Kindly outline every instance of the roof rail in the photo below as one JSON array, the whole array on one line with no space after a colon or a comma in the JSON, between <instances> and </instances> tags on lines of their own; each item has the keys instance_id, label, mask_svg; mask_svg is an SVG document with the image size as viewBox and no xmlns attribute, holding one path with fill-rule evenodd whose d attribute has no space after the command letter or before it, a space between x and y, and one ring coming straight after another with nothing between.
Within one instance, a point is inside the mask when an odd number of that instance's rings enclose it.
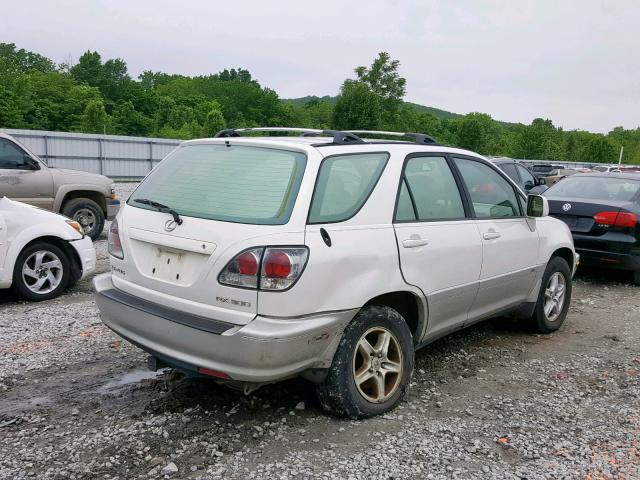
<instances>
[{"instance_id":1,"label":"roof rail","mask_svg":"<svg viewBox=\"0 0 640 480\"><path fill-rule=\"evenodd\" d=\"M416 143L434 145L438 145L437 140L433 137L425 134L419 133L406 133L402 132L380 131L356 130L348 130L347 133L357 134L360 135L364 134L392 136L412 139Z\"/></svg>"},{"instance_id":2,"label":"roof rail","mask_svg":"<svg viewBox=\"0 0 640 480\"><path fill-rule=\"evenodd\" d=\"M242 128L221 130L214 135L214 138L231 137L241 137L240 133L249 132L293 132L302 133L303 136L329 136L333 137L333 144L340 144L365 143L361 138L351 132L347 132L332 130L326 130L306 128L282 127L257 127L253 128Z\"/></svg>"}]
</instances>

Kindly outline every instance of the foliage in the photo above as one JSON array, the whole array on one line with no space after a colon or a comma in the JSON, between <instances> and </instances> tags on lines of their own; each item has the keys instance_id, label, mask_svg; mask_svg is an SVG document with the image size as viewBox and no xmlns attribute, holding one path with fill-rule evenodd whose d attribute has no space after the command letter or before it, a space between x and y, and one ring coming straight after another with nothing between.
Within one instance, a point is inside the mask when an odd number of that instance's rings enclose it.
<instances>
[{"instance_id":1,"label":"foliage","mask_svg":"<svg viewBox=\"0 0 640 480\"><path fill-rule=\"evenodd\" d=\"M360 81L346 80L341 89L341 94L334 107L332 124L334 128L342 130L349 129L368 129L373 130L377 129L380 123L382 107L380 97L373 92L368 85Z\"/></svg>"},{"instance_id":2,"label":"foliage","mask_svg":"<svg viewBox=\"0 0 640 480\"><path fill-rule=\"evenodd\" d=\"M0 127L102 133L187 139L214 135L218 130L229 127L273 126L297 126L324 129L370 129L428 133L444 144L454 145L487 154L532 159L615 162L623 146L625 163L640 163L640 129L615 128L606 135L580 131L566 131L557 127L548 119L536 118L529 125L500 122L483 113L458 114L403 101L407 81L400 74L400 63L385 52L380 53L370 65L355 68L355 78L344 80L338 97L307 96L299 99L281 100L274 90L261 86L248 70L240 68L226 69L216 74L192 77L145 70L136 80L130 77L124 59L103 59L97 51L86 51L74 65L70 62L58 65L40 54L17 48L15 44L0 43Z\"/></svg>"}]
</instances>

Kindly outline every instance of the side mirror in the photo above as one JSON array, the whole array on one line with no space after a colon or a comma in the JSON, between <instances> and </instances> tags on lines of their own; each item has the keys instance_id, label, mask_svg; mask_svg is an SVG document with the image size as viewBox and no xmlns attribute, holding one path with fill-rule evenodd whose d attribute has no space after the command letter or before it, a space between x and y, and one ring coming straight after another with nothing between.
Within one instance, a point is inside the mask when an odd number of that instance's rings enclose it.
<instances>
[{"instance_id":1,"label":"side mirror","mask_svg":"<svg viewBox=\"0 0 640 480\"><path fill-rule=\"evenodd\" d=\"M533 181L528 180L524 182L524 189L527 193L529 191L535 186Z\"/></svg>"},{"instance_id":2,"label":"side mirror","mask_svg":"<svg viewBox=\"0 0 640 480\"><path fill-rule=\"evenodd\" d=\"M536 186L545 185L545 181L543 177L536 177Z\"/></svg>"},{"instance_id":3,"label":"side mirror","mask_svg":"<svg viewBox=\"0 0 640 480\"><path fill-rule=\"evenodd\" d=\"M549 215L549 206L547 198L540 195L528 195L527 200L527 216L535 218L540 217L544 217Z\"/></svg>"}]
</instances>

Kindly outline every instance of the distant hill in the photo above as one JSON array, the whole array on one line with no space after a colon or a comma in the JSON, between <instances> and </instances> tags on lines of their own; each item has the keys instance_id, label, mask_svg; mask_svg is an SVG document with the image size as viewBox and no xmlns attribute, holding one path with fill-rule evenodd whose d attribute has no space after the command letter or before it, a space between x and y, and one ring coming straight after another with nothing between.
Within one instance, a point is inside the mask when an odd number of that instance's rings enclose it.
<instances>
[{"instance_id":1,"label":"distant hill","mask_svg":"<svg viewBox=\"0 0 640 480\"><path fill-rule=\"evenodd\" d=\"M416 108L417 110L432 114L441 119L453 119L462 117L462 114L451 112L433 107L426 106L410 102L404 102ZM288 103L296 105L303 105L313 100L318 101L325 101L334 104L336 101L337 97L333 96L327 96L319 97L310 95L305 97L286 99L282 99L282 101Z\"/></svg>"},{"instance_id":2,"label":"distant hill","mask_svg":"<svg viewBox=\"0 0 640 480\"><path fill-rule=\"evenodd\" d=\"M404 102L407 104L412 106L420 111L432 114L441 119L455 119L463 117L465 114L456 113L411 102ZM326 96L320 97L311 95L305 97L286 99L282 99L283 102L298 105L303 105L313 100L318 101L325 101L335 105L337 98L336 96ZM495 120L504 127L510 127L516 125L515 123Z\"/></svg>"}]
</instances>

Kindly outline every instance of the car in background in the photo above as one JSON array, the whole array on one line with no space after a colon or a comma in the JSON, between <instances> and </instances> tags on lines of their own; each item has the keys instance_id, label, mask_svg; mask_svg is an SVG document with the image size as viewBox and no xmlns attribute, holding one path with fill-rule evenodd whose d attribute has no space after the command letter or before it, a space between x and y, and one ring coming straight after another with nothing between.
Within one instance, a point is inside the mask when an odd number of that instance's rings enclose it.
<instances>
[{"instance_id":1,"label":"car in background","mask_svg":"<svg viewBox=\"0 0 640 480\"><path fill-rule=\"evenodd\" d=\"M544 184L544 181L535 176L527 167L512 159L504 157L499 157L497 158L490 158L491 162L499 168L525 192L528 192L536 186Z\"/></svg>"},{"instance_id":2,"label":"car in background","mask_svg":"<svg viewBox=\"0 0 640 480\"><path fill-rule=\"evenodd\" d=\"M120 208L120 201L116 198L115 187L112 180L102 175L74 170L48 167L46 163L11 136L0 132L0 197L5 196L12 199L61 214L80 223L86 235L95 240L101 235L106 220L114 218Z\"/></svg>"},{"instance_id":3,"label":"car in background","mask_svg":"<svg viewBox=\"0 0 640 480\"><path fill-rule=\"evenodd\" d=\"M543 163L545 164L534 164L529 167L531 172L538 178L542 178L547 176L554 170L566 168L562 165L557 165L549 164Z\"/></svg>"},{"instance_id":4,"label":"car in background","mask_svg":"<svg viewBox=\"0 0 640 480\"><path fill-rule=\"evenodd\" d=\"M640 285L640 175L628 173L592 173L571 176L549 188L543 194L549 201L550 215L563 221L568 225L572 233L576 250L581 256L581 265L632 271L635 284Z\"/></svg>"},{"instance_id":5,"label":"car in background","mask_svg":"<svg viewBox=\"0 0 640 480\"><path fill-rule=\"evenodd\" d=\"M550 186L555 184L562 179L568 176L573 175L581 172L575 169L555 169L550 172L549 175L544 177L543 180L545 185Z\"/></svg>"},{"instance_id":6,"label":"car in background","mask_svg":"<svg viewBox=\"0 0 640 480\"><path fill-rule=\"evenodd\" d=\"M85 235L79 223L57 214L3 197L0 201L0 289L12 288L24 299L38 301L50 299L59 295L67 288L94 271L96 264L96 254L91 239Z\"/></svg>"},{"instance_id":7,"label":"car in background","mask_svg":"<svg viewBox=\"0 0 640 480\"><path fill-rule=\"evenodd\" d=\"M593 171L606 173L613 172L617 172L620 170L618 165L597 165L592 167Z\"/></svg>"}]
</instances>

